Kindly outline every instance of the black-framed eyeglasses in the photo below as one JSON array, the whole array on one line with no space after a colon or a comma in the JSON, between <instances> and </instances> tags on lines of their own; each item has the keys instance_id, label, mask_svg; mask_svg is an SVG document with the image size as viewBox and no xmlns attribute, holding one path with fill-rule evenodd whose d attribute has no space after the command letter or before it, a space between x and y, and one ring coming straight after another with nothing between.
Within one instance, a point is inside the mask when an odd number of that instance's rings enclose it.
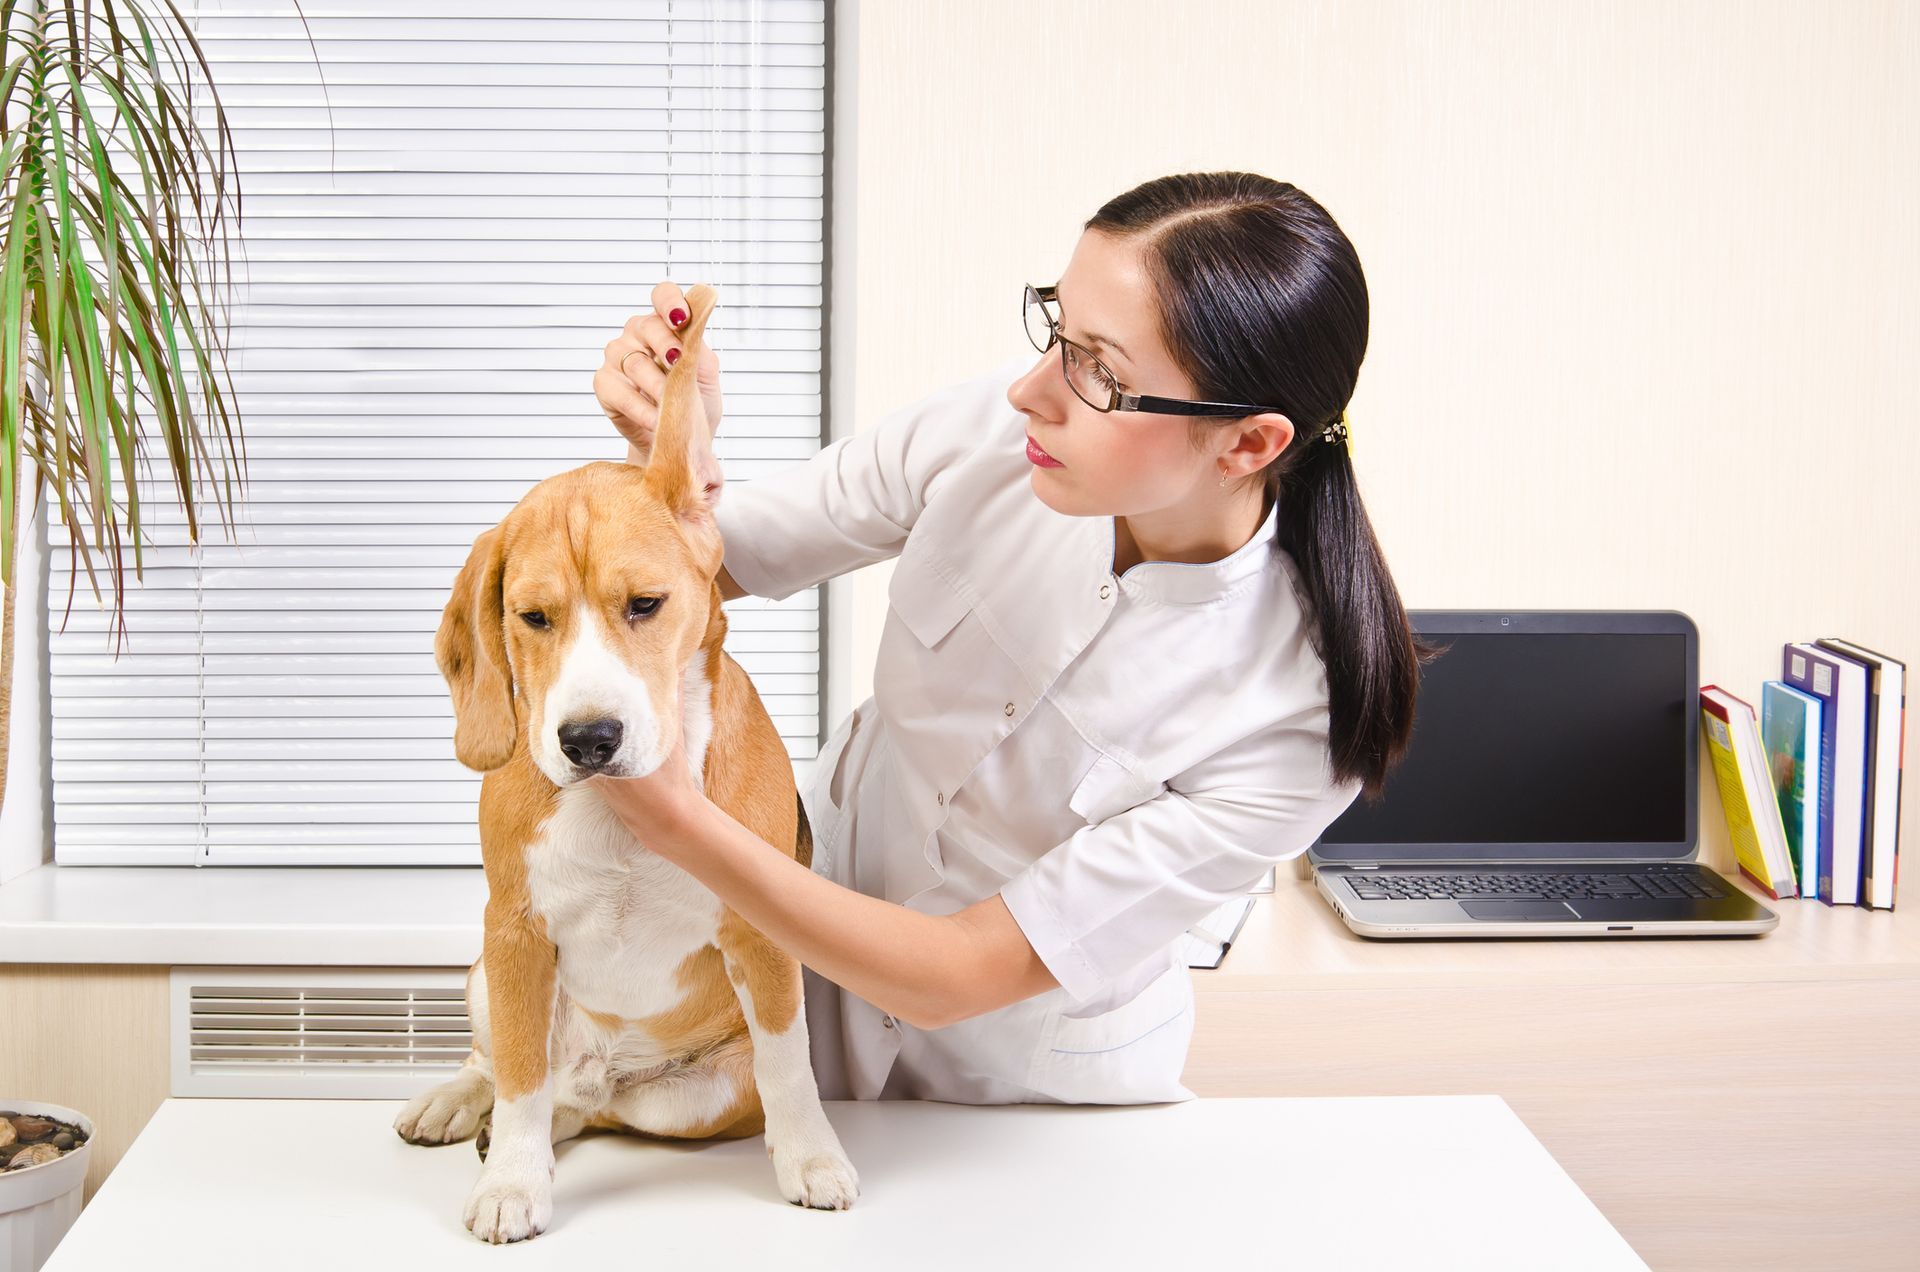
<instances>
[{"instance_id":1,"label":"black-framed eyeglasses","mask_svg":"<svg viewBox=\"0 0 1920 1272\"><path fill-rule=\"evenodd\" d=\"M1059 343L1064 377L1078 398L1100 412L1131 411L1198 416L1239 416L1280 411L1277 407L1180 399L1121 392L1116 377L1089 349L1065 337L1050 305L1057 303L1057 286L1037 288L1030 284L1025 287L1023 321L1030 340L1043 354Z\"/></svg>"}]
</instances>

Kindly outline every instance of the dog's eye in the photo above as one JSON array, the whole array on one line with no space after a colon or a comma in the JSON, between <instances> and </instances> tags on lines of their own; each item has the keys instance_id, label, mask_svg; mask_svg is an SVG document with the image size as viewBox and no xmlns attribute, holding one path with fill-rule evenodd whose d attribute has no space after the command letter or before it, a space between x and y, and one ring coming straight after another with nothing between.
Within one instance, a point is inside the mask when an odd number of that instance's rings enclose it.
<instances>
[{"instance_id":1,"label":"dog's eye","mask_svg":"<svg viewBox=\"0 0 1920 1272\"><path fill-rule=\"evenodd\" d=\"M664 601L665 597L635 597L630 602L628 613L628 618L646 617L652 615Z\"/></svg>"},{"instance_id":2,"label":"dog's eye","mask_svg":"<svg viewBox=\"0 0 1920 1272\"><path fill-rule=\"evenodd\" d=\"M546 629L547 621L543 611L529 611L522 613L521 617L531 626L538 629Z\"/></svg>"}]
</instances>

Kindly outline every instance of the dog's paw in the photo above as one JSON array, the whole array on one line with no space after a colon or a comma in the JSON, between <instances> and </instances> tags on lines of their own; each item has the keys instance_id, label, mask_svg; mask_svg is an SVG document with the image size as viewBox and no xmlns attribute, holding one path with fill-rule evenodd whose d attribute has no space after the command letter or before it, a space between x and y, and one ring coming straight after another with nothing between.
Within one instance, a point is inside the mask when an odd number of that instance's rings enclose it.
<instances>
[{"instance_id":1,"label":"dog's paw","mask_svg":"<svg viewBox=\"0 0 1920 1272\"><path fill-rule=\"evenodd\" d=\"M483 1171L467 1202L463 1218L466 1227L476 1236L491 1243L505 1243L528 1239L546 1230L552 1215L551 1184L549 1180L518 1178L503 1171Z\"/></svg>"},{"instance_id":2,"label":"dog's paw","mask_svg":"<svg viewBox=\"0 0 1920 1272\"><path fill-rule=\"evenodd\" d=\"M491 1091L482 1085L455 1080L444 1084L409 1101L394 1119L393 1126L401 1138L416 1144L444 1144L459 1141L473 1134L483 1122L492 1105Z\"/></svg>"},{"instance_id":3,"label":"dog's paw","mask_svg":"<svg viewBox=\"0 0 1920 1272\"><path fill-rule=\"evenodd\" d=\"M813 1208L842 1210L850 1208L859 1194L857 1172L837 1144L822 1145L815 1143L807 1146L807 1151L789 1153L776 1148L772 1151L777 1181L783 1196L791 1203Z\"/></svg>"}]
</instances>

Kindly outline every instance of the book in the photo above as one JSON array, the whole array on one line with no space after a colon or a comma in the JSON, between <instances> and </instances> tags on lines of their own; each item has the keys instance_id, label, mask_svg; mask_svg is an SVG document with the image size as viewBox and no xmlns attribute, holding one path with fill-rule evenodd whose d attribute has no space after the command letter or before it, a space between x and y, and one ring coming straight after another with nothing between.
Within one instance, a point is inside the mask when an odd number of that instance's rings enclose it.
<instances>
[{"instance_id":1,"label":"book","mask_svg":"<svg viewBox=\"0 0 1920 1272\"><path fill-rule=\"evenodd\" d=\"M1866 833L1862 870L1861 904L1874 908L1893 909L1897 879L1900 799L1903 783L1905 720L1904 663L1841 638L1822 638L1814 644L1851 657L1868 668L1867 749L1864 817Z\"/></svg>"},{"instance_id":2,"label":"book","mask_svg":"<svg viewBox=\"0 0 1920 1272\"><path fill-rule=\"evenodd\" d=\"M1810 898L1816 896L1819 825L1821 700L1776 679L1763 684L1762 724L1761 729L1771 777L1799 883L1799 896Z\"/></svg>"},{"instance_id":3,"label":"book","mask_svg":"<svg viewBox=\"0 0 1920 1272\"><path fill-rule=\"evenodd\" d=\"M1867 675L1865 665L1846 655L1802 641L1784 647L1782 680L1823 700L1820 805L1821 809L1820 852L1817 896L1829 905L1858 904L1864 842L1864 825Z\"/></svg>"},{"instance_id":4,"label":"book","mask_svg":"<svg viewBox=\"0 0 1920 1272\"><path fill-rule=\"evenodd\" d=\"M1218 968L1244 924L1256 898L1256 893L1247 893L1233 898L1219 906L1205 918L1187 929L1181 938L1180 953L1189 968Z\"/></svg>"},{"instance_id":5,"label":"book","mask_svg":"<svg viewBox=\"0 0 1920 1272\"><path fill-rule=\"evenodd\" d=\"M1701 720L1739 868L1773 899L1791 898L1800 892L1778 802L1768 773L1764 747L1757 719L1750 704L1717 686L1708 684L1699 690Z\"/></svg>"}]
</instances>

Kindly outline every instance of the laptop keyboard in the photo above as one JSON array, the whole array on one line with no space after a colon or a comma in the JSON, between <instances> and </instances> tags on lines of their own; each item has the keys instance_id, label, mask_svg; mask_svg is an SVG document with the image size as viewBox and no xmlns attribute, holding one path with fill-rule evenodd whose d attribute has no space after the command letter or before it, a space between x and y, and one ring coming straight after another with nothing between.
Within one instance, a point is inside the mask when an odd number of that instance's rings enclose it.
<instances>
[{"instance_id":1,"label":"laptop keyboard","mask_svg":"<svg viewBox=\"0 0 1920 1272\"><path fill-rule=\"evenodd\" d=\"M1428 873L1399 872L1344 876L1361 900L1505 900L1658 899L1719 899L1727 894L1707 879L1692 874L1600 872Z\"/></svg>"}]
</instances>

